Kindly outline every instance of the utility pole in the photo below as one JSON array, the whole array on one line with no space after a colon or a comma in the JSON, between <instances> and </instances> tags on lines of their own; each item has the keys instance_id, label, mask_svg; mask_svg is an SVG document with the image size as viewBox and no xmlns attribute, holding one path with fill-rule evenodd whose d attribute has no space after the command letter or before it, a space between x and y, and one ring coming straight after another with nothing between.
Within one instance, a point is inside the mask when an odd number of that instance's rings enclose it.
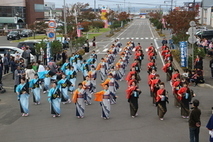
<instances>
[{"instance_id":1,"label":"utility pole","mask_svg":"<svg viewBox=\"0 0 213 142\"><path fill-rule=\"evenodd\" d=\"M173 10L173 0L171 0L171 13Z\"/></svg>"},{"instance_id":2,"label":"utility pole","mask_svg":"<svg viewBox=\"0 0 213 142\"><path fill-rule=\"evenodd\" d=\"M124 1L124 12L125 10L125 0Z\"/></svg>"},{"instance_id":3,"label":"utility pole","mask_svg":"<svg viewBox=\"0 0 213 142\"><path fill-rule=\"evenodd\" d=\"M64 11L63 9L64 13L64 34L67 35L67 28L66 15L66 11L65 0L64 1Z\"/></svg>"},{"instance_id":4,"label":"utility pole","mask_svg":"<svg viewBox=\"0 0 213 142\"><path fill-rule=\"evenodd\" d=\"M96 14L96 0L94 0L94 11Z\"/></svg>"}]
</instances>

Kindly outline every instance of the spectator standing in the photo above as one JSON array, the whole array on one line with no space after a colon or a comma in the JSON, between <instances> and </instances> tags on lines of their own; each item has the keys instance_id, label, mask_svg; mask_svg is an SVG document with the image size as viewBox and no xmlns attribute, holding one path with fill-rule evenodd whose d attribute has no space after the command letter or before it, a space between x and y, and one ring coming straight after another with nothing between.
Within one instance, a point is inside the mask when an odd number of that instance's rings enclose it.
<instances>
[{"instance_id":1,"label":"spectator standing","mask_svg":"<svg viewBox=\"0 0 213 142\"><path fill-rule=\"evenodd\" d=\"M34 77L34 76L36 72L35 72L33 68L32 70L32 65L28 65L26 70L25 71L25 77L28 81L35 78Z\"/></svg>"},{"instance_id":2,"label":"spectator standing","mask_svg":"<svg viewBox=\"0 0 213 142\"><path fill-rule=\"evenodd\" d=\"M16 88L20 83L21 78L23 74L23 71L22 71L20 66L17 66L17 68L14 73L14 92L16 92Z\"/></svg>"},{"instance_id":3,"label":"spectator standing","mask_svg":"<svg viewBox=\"0 0 213 142\"><path fill-rule=\"evenodd\" d=\"M201 123L200 118L201 114L201 110L198 108L199 104L199 101L195 99L192 103L192 110L189 117L189 128L190 138L190 142L199 142L199 135Z\"/></svg>"},{"instance_id":4,"label":"spectator standing","mask_svg":"<svg viewBox=\"0 0 213 142\"><path fill-rule=\"evenodd\" d=\"M10 68L13 75L12 78L14 81L14 74L17 67L17 64L14 57L11 56L10 64Z\"/></svg>"},{"instance_id":5,"label":"spectator standing","mask_svg":"<svg viewBox=\"0 0 213 142\"><path fill-rule=\"evenodd\" d=\"M211 77L213 80L213 56L212 59L211 58L209 66L211 70Z\"/></svg>"},{"instance_id":6,"label":"spectator standing","mask_svg":"<svg viewBox=\"0 0 213 142\"><path fill-rule=\"evenodd\" d=\"M166 38L163 38L162 42L162 46L166 45L168 43Z\"/></svg>"},{"instance_id":7,"label":"spectator standing","mask_svg":"<svg viewBox=\"0 0 213 142\"><path fill-rule=\"evenodd\" d=\"M194 67L197 71L197 69L203 70L203 62L202 58L198 55L197 55L195 60L194 63Z\"/></svg>"},{"instance_id":8,"label":"spectator standing","mask_svg":"<svg viewBox=\"0 0 213 142\"><path fill-rule=\"evenodd\" d=\"M67 58L67 54L65 50L62 52L62 63L64 64L65 63Z\"/></svg>"},{"instance_id":9,"label":"spectator standing","mask_svg":"<svg viewBox=\"0 0 213 142\"><path fill-rule=\"evenodd\" d=\"M25 48L24 49L24 53L23 51L22 56L25 60L26 58L26 66L27 64L27 67L30 62L30 52L31 52L28 46Z\"/></svg>"},{"instance_id":10,"label":"spectator standing","mask_svg":"<svg viewBox=\"0 0 213 142\"><path fill-rule=\"evenodd\" d=\"M170 49L174 49L174 43L172 38L170 38L169 41L169 45Z\"/></svg>"},{"instance_id":11,"label":"spectator standing","mask_svg":"<svg viewBox=\"0 0 213 142\"><path fill-rule=\"evenodd\" d=\"M50 67L50 71L52 71L54 73L58 72L57 71L57 66L53 59L54 58L51 58L49 63L48 64L49 69Z\"/></svg>"},{"instance_id":12,"label":"spectator standing","mask_svg":"<svg viewBox=\"0 0 213 142\"><path fill-rule=\"evenodd\" d=\"M94 35L92 42L93 43L93 47L97 46L96 45L96 39Z\"/></svg>"},{"instance_id":13,"label":"spectator standing","mask_svg":"<svg viewBox=\"0 0 213 142\"><path fill-rule=\"evenodd\" d=\"M2 58L0 56L0 85L2 82L2 78L3 66Z\"/></svg>"},{"instance_id":14,"label":"spectator standing","mask_svg":"<svg viewBox=\"0 0 213 142\"><path fill-rule=\"evenodd\" d=\"M5 52L3 59L4 70L4 74L9 73L9 61L7 57L7 54Z\"/></svg>"}]
</instances>

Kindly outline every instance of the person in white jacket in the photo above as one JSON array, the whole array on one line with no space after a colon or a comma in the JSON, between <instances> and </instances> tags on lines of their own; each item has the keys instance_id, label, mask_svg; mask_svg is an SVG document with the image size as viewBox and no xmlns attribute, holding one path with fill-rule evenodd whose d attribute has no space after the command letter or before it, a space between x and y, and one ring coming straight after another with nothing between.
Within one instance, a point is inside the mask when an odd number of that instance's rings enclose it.
<instances>
[{"instance_id":1,"label":"person in white jacket","mask_svg":"<svg viewBox=\"0 0 213 142\"><path fill-rule=\"evenodd\" d=\"M32 69L32 65L28 65L27 69L25 71L26 76L25 74L25 76L28 81L35 78L34 77L34 76L36 72Z\"/></svg>"}]
</instances>

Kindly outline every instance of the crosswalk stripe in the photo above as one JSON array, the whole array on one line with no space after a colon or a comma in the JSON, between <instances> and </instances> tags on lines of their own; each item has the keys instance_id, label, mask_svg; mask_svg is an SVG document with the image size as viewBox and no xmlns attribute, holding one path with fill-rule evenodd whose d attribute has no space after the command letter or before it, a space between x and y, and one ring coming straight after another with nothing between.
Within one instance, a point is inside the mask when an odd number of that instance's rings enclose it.
<instances>
[{"instance_id":1,"label":"crosswalk stripe","mask_svg":"<svg viewBox=\"0 0 213 142\"><path fill-rule=\"evenodd\" d=\"M122 41L124 38L121 38Z\"/></svg>"},{"instance_id":2,"label":"crosswalk stripe","mask_svg":"<svg viewBox=\"0 0 213 142\"><path fill-rule=\"evenodd\" d=\"M147 36L145 39L149 39Z\"/></svg>"},{"instance_id":3,"label":"crosswalk stripe","mask_svg":"<svg viewBox=\"0 0 213 142\"><path fill-rule=\"evenodd\" d=\"M105 52L109 49L107 48L102 51Z\"/></svg>"},{"instance_id":4,"label":"crosswalk stripe","mask_svg":"<svg viewBox=\"0 0 213 142\"><path fill-rule=\"evenodd\" d=\"M128 39L130 38L125 38Z\"/></svg>"},{"instance_id":5,"label":"crosswalk stripe","mask_svg":"<svg viewBox=\"0 0 213 142\"><path fill-rule=\"evenodd\" d=\"M135 39L140 39L138 37Z\"/></svg>"},{"instance_id":6,"label":"crosswalk stripe","mask_svg":"<svg viewBox=\"0 0 213 142\"><path fill-rule=\"evenodd\" d=\"M140 38L143 39L145 38Z\"/></svg>"}]
</instances>

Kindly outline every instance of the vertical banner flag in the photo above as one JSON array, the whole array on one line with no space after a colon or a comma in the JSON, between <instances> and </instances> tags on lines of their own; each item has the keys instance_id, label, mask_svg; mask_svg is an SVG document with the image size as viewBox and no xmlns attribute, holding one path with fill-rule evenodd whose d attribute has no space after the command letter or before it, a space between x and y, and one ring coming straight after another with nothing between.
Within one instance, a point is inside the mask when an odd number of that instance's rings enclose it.
<instances>
[{"instance_id":1,"label":"vertical banner flag","mask_svg":"<svg viewBox=\"0 0 213 142\"><path fill-rule=\"evenodd\" d=\"M50 50L50 42L47 42L46 54L47 58L47 63L50 62L51 53Z\"/></svg>"},{"instance_id":2,"label":"vertical banner flag","mask_svg":"<svg viewBox=\"0 0 213 142\"><path fill-rule=\"evenodd\" d=\"M180 50L181 54L180 55L181 63L181 67L187 67L188 61L187 55L188 53L187 42L185 41L181 41L183 42L179 42L180 46Z\"/></svg>"}]
</instances>

